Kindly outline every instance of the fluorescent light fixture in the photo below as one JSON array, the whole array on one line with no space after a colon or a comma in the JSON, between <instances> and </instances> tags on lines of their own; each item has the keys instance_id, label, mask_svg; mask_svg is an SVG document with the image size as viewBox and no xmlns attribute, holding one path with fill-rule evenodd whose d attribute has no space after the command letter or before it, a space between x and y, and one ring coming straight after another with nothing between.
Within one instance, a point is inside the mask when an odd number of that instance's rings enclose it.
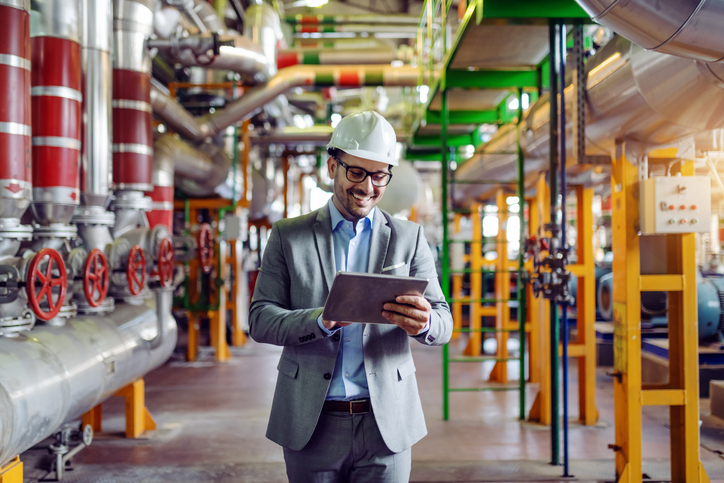
<instances>
[{"instance_id":1,"label":"fluorescent light fixture","mask_svg":"<svg viewBox=\"0 0 724 483\"><path fill-rule=\"evenodd\" d=\"M420 95L420 103L422 104L426 104L428 99L429 89L430 88L426 85L421 85L417 87Z\"/></svg>"},{"instance_id":2,"label":"fluorescent light fixture","mask_svg":"<svg viewBox=\"0 0 724 483\"><path fill-rule=\"evenodd\" d=\"M508 109L511 110L517 110L518 108L518 99L517 97L513 97L510 101L508 105ZM529 106L529 96L527 93L523 93L522 98L522 105L524 110L528 108Z\"/></svg>"},{"instance_id":3,"label":"fluorescent light fixture","mask_svg":"<svg viewBox=\"0 0 724 483\"><path fill-rule=\"evenodd\" d=\"M340 121L341 121L342 117L339 113L333 113L331 116L331 125L333 128L337 126Z\"/></svg>"},{"instance_id":4,"label":"fluorescent light fixture","mask_svg":"<svg viewBox=\"0 0 724 483\"><path fill-rule=\"evenodd\" d=\"M300 0L293 2L290 6L288 5L286 6L291 8L304 7L317 8L327 4L329 0Z\"/></svg>"}]
</instances>

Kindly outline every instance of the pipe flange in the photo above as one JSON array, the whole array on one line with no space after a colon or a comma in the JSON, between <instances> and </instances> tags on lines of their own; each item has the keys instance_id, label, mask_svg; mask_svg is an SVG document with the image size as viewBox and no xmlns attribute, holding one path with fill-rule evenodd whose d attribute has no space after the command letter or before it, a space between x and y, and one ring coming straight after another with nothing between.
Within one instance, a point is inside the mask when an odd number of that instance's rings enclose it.
<instances>
[{"instance_id":1,"label":"pipe flange","mask_svg":"<svg viewBox=\"0 0 724 483\"><path fill-rule=\"evenodd\" d=\"M117 191L115 194L115 198L111 205L112 211L123 210L152 211L152 201L151 197L145 196L142 191Z\"/></svg>"},{"instance_id":2,"label":"pipe flange","mask_svg":"<svg viewBox=\"0 0 724 483\"><path fill-rule=\"evenodd\" d=\"M21 331L29 331L34 327L36 320L34 313L28 308L24 308L20 316L16 317L10 317L0 318L0 336L9 337L16 337Z\"/></svg>"},{"instance_id":3,"label":"pipe flange","mask_svg":"<svg viewBox=\"0 0 724 483\"><path fill-rule=\"evenodd\" d=\"M92 225L113 226L115 223L115 215L113 212L107 211L104 208L96 206L90 206L86 207L80 207L75 210L72 220L72 223L78 225Z\"/></svg>"},{"instance_id":4,"label":"pipe flange","mask_svg":"<svg viewBox=\"0 0 724 483\"><path fill-rule=\"evenodd\" d=\"M115 292L111 294L114 298L118 299L122 302L131 305L141 305L154 296L153 292L148 287L144 287L138 295L131 295L127 289L125 292Z\"/></svg>"},{"instance_id":5,"label":"pipe flange","mask_svg":"<svg viewBox=\"0 0 724 483\"><path fill-rule=\"evenodd\" d=\"M83 297L79 297L78 301L76 302L79 314L93 315L106 313L114 311L115 303L114 298L110 296L106 296L102 303L96 307L91 306Z\"/></svg>"},{"instance_id":6,"label":"pipe flange","mask_svg":"<svg viewBox=\"0 0 724 483\"><path fill-rule=\"evenodd\" d=\"M36 225L33 229L33 236L37 239L51 238L76 239L78 230L76 225L58 224L52 224L46 226Z\"/></svg>"},{"instance_id":7,"label":"pipe flange","mask_svg":"<svg viewBox=\"0 0 724 483\"><path fill-rule=\"evenodd\" d=\"M20 220L15 218L0 218L0 239L5 239L28 240L32 239L33 233L33 227L29 225L24 225L20 224Z\"/></svg>"},{"instance_id":8,"label":"pipe flange","mask_svg":"<svg viewBox=\"0 0 724 483\"><path fill-rule=\"evenodd\" d=\"M67 319L78 316L78 305L74 302L70 302L70 304L63 305L60 310L58 314L53 318L49 320L44 322L46 326L47 325L57 327L62 327L66 325Z\"/></svg>"}]
</instances>

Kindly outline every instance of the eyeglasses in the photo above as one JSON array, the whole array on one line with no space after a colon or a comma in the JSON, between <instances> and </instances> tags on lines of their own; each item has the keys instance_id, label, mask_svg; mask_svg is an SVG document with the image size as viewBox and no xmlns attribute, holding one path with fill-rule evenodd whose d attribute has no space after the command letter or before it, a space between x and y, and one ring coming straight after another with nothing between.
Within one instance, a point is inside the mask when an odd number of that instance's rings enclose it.
<instances>
[{"instance_id":1,"label":"eyeglasses","mask_svg":"<svg viewBox=\"0 0 724 483\"><path fill-rule=\"evenodd\" d=\"M336 157L332 156L339 164L345 168L346 172L346 176L348 180L354 183L363 183L369 175L371 179L373 186L380 187L384 187L388 185L392 177L392 173L378 172L370 172L358 167L351 167Z\"/></svg>"}]
</instances>

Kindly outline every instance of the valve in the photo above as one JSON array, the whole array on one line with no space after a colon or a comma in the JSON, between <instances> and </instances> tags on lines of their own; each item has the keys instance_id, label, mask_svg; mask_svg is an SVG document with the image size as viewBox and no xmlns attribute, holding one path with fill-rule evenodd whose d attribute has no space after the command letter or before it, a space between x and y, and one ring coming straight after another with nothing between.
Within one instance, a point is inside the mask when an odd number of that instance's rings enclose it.
<instances>
[{"instance_id":1,"label":"valve","mask_svg":"<svg viewBox=\"0 0 724 483\"><path fill-rule=\"evenodd\" d=\"M39 319L46 321L55 317L61 309L67 292L67 274L64 262L58 252L50 248L43 248L36 254L28 265L26 289L29 304ZM47 296L48 311L43 310L39 304ZM58 287L57 298L53 301L53 291L54 287ZM59 276L54 278L53 273L56 266ZM40 264L45 264L44 272Z\"/></svg>"},{"instance_id":2,"label":"valve","mask_svg":"<svg viewBox=\"0 0 724 483\"><path fill-rule=\"evenodd\" d=\"M214 246L214 242L211 227L208 223L201 224L197 239L198 251L198 257L203 273L208 273L213 269Z\"/></svg>"},{"instance_id":3,"label":"valve","mask_svg":"<svg viewBox=\"0 0 724 483\"><path fill-rule=\"evenodd\" d=\"M145 256L142 248L138 245L134 245L130 250L127 261L127 267L126 271L129 289L130 293L135 296L140 294L144 287L146 275L146 265Z\"/></svg>"},{"instance_id":4,"label":"valve","mask_svg":"<svg viewBox=\"0 0 724 483\"><path fill-rule=\"evenodd\" d=\"M93 249L88 256L84 265L83 276L83 287L86 299L88 303L91 307L97 307L101 305L105 299L109 288L109 274L107 261L103 252L98 249Z\"/></svg>"},{"instance_id":5,"label":"valve","mask_svg":"<svg viewBox=\"0 0 724 483\"><path fill-rule=\"evenodd\" d=\"M170 286L173 278L174 258L174 251L172 241L168 238L164 238L160 244L158 258L157 262L160 285L164 288Z\"/></svg>"}]
</instances>

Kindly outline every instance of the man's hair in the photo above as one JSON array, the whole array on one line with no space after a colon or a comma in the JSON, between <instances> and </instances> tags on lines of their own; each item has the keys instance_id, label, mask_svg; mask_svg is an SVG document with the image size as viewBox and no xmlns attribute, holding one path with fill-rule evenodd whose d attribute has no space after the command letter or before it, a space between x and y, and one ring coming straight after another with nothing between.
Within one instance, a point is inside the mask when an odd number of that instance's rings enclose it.
<instances>
[{"instance_id":1,"label":"man's hair","mask_svg":"<svg viewBox=\"0 0 724 483\"><path fill-rule=\"evenodd\" d=\"M334 158L341 158L341 153L345 152L335 147L330 147L326 149L328 150L327 151L330 156ZM388 166L388 170L389 170L391 174L393 166L393 165L389 164Z\"/></svg>"}]
</instances>

